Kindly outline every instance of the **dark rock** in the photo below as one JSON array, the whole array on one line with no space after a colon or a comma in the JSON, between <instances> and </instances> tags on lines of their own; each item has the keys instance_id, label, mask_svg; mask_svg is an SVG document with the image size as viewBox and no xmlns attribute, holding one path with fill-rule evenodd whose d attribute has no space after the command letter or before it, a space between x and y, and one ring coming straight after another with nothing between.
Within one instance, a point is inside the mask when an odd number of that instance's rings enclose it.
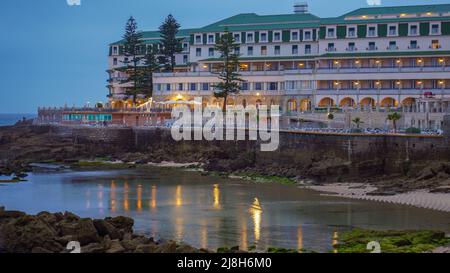
<instances>
[{"instance_id":1,"label":"dark rock","mask_svg":"<svg viewBox=\"0 0 450 273\"><path fill-rule=\"evenodd\" d=\"M31 251L31 253L42 254L44 254L55 253L51 251L41 247L34 247Z\"/></svg>"},{"instance_id":2,"label":"dark rock","mask_svg":"<svg viewBox=\"0 0 450 273\"><path fill-rule=\"evenodd\" d=\"M105 250L104 246L102 244L98 243L91 243L91 244L84 246L81 249L81 253L103 253Z\"/></svg>"},{"instance_id":3,"label":"dark rock","mask_svg":"<svg viewBox=\"0 0 450 273\"><path fill-rule=\"evenodd\" d=\"M98 242L99 240L98 234L96 229L93 223L92 219L81 219L77 224L77 230L76 235L77 241L79 241L81 245L85 245L94 242Z\"/></svg>"},{"instance_id":4,"label":"dark rock","mask_svg":"<svg viewBox=\"0 0 450 273\"><path fill-rule=\"evenodd\" d=\"M120 240L112 240L109 249L106 250L106 253L112 253L110 254L119 253L124 253L126 250L121 244L119 241Z\"/></svg>"},{"instance_id":5,"label":"dark rock","mask_svg":"<svg viewBox=\"0 0 450 273\"><path fill-rule=\"evenodd\" d=\"M108 222L104 220L99 219L95 219L93 222L94 225L99 235L103 237L107 235L109 235L111 239L120 239L120 234L118 230L111 224Z\"/></svg>"},{"instance_id":6,"label":"dark rock","mask_svg":"<svg viewBox=\"0 0 450 273\"><path fill-rule=\"evenodd\" d=\"M157 247L157 245L155 244L141 244L143 245L138 245L135 250L134 253L156 253Z\"/></svg>"},{"instance_id":7,"label":"dark rock","mask_svg":"<svg viewBox=\"0 0 450 273\"><path fill-rule=\"evenodd\" d=\"M1 219L10 218L14 218L14 219L25 216L26 214L24 212L16 211L12 211L0 210L0 221Z\"/></svg>"},{"instance_id":8,"label":"dark rock","mask_svg":"<svg viewBox=\"0 0 450 273\"><path fill-rule=\"evenodd\" d=\"M126 217L122 216L117 216L119 217L110 218L112 217L105 218L105 221L109 223L117 229L121 230L126 233L133 233L134 220L131 218Z\"/></svg>"},{"instance_id":9,"label":"dark rock","mask_svg":"<svg viewBox=\"0 0 450 273\"><path fill-rule=\"evenodd\" d=\"M157 250L156 248L156 253L176 253L177 247L177 246L176 242L172 241L169 241L169 242L162 244L158 245Z\"/></svg>"}]
</instances>

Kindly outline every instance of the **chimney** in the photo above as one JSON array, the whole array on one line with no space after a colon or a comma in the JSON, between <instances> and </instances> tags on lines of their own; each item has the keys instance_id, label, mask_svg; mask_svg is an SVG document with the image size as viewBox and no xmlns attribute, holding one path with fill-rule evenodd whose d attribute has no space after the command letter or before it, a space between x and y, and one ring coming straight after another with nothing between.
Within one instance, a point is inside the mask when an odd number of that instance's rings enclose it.
<instances>
[{"instance_id":1,"label":"chimney","mask_svg":"<svg viewBox=\"0 0 450 273\"><path fill-rule=\"evenodd\" d=\"M297 14L304 14L308 13L308 4L305 2L297 2L299 3L295 3L294 8L294 13Z\"/></svg>"}]
</instances>

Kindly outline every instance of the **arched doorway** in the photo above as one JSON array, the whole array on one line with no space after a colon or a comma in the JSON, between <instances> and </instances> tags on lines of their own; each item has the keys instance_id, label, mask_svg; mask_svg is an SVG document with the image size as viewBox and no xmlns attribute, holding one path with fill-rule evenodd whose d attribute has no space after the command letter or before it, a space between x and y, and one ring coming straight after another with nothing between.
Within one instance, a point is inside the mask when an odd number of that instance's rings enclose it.
<instances>
[{"instance_id":1,"label":"arched doorway","mask_svg":"<svg viewBox=\"0 0 450 273\"><path fill-rule=\"evenodd\" d=\"M347 97L343 99L340 102L340 107L355 107L356 105L355 100L353 98Z\"/></svg>"},{"instance_id":2,"label":"arched doorway","mask_svg":"<svg viewBox=\"0 0 450 273\"><path fill-rule=\"evenodd\" d=\"M297 110L297 101L294 99L290 99L289 101L288 99L287 106L287 111L290 112L296 112Z\"/></svg>"},{"instance_id":3,"label":"arched doorway","mask_svg":"<svg viewBox=\"0 0 450 273\"><path fill-rule=\"evenodd\" d=\"M334 100L328 97L327 97L320 100L319 105L319 107L331 107L335 105Z\"/></svg>"},{"instance_id":4,"label":"arched doorway","mask_svg":"<svg viewBox=\"0 0 450 273\"><path fill-rule=\"evenodd\" d=\"M416 103L416 99L411 97L407 97L409 98L405 98L402 102L402 104L401 102L402 106L406 106L409 107L415 104Z\"/></svg>"},{"instance_id":5,"label":"arched doorway","mask_svg":"<svg viewBox=\"0 0 450 273\"><path fill-rule=\"evenodd\" d=\"M375 99L374 99L370 97L365 97L367 98L363 98L360 103L361 107L365 108L366 107L375 107L376 103Z\"/></svg>"},{"instance_id":6,"label":"arched doorway","mask_svg":"<svg viewBox=\"0 0 450 273\"><path fill-rule=\"evenodd\" d=\"M387 97L382 100L380 105L382 106L380 107L396 107L397 105L397 103L395 99L390 97Z\"/></svg>"},{"instance_id":7,"label":"arched doorway","mask_svg":"<svg viewBox=\"0 0 450 273\"><path fill-rule=\"evenodd\" d=\"M300 102L300 111L304 112L306 111L310 111L311 109L311 100L309 99L302 99Z\"/></svg>"}]
</instances>

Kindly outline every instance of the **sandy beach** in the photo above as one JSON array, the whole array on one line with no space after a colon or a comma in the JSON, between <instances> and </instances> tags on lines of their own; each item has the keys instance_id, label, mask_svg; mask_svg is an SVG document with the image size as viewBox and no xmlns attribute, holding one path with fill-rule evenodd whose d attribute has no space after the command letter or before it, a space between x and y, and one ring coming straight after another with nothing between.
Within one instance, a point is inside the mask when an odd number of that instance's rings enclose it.
<instances>
[{"instance_id":1,"label":"sandy beach","mask_svg":"<svg viewBox=\"0 0 450 273\"><path fill-rule=\"evenodd\" d=\"M353 183L341 183L337 184L329 184L321 186L308 186L303 188L305 188L321 192L325 195L356 199L390 203L406 205L446 212L450 212L450 194L446 193L431 193L425 190L420 190L407 193L403 193L390 196L386 196L368 195L369 193L374 192L378 188L368 185Z\"/></svg>"}]
</instances>

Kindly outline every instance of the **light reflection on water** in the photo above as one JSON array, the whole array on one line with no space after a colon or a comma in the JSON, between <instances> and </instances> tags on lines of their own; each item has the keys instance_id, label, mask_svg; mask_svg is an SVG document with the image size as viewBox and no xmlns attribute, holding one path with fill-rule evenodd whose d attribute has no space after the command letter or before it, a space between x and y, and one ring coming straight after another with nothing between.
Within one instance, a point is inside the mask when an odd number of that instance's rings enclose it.
<instances>
[{"instance_id":1,"label":"light reflection on water","mask_svg":"<svg viewBox=\"0 0 450 273\"><path fill-rule=\"evenodd\" d=\"M135 218L135 230L155 237L183 241L198 247L214 249L218 247L239 245L243 250L255 246L261 251L271 247L282 247L301 250L332 251L332 245L338 243L339 233L355 226L382 229L410 229L431 228L450 231L450 219L449 214L400 206L321 196L313 192L297 189L293 186L257 184L233 180L202 176L197 173L156 169L151 172L144 173L131 171L117 172L89 172L45 173L29 175L30 182L0 186L0 204L10 209L24 210L30 213L36 213L44 210L56 212L68 210L85 217L101 218L109 216L123 215Z\"/></svg>"}]
</instances>

